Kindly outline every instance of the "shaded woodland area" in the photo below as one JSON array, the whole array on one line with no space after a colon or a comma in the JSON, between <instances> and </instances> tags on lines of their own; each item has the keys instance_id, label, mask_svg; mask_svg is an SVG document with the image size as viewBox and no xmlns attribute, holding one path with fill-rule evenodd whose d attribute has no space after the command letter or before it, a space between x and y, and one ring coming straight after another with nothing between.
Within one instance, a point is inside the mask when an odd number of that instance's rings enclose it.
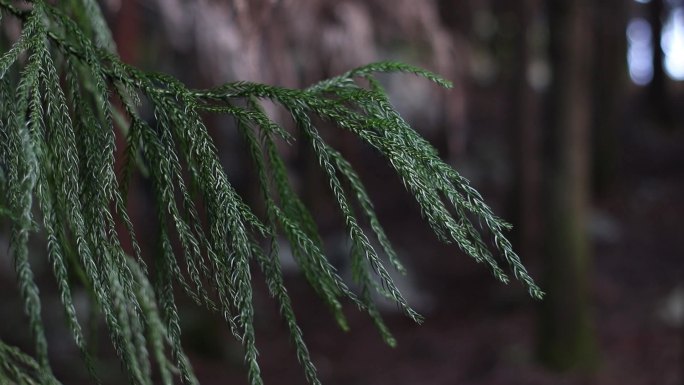
<instances>
[{"instance_id":1,"label":"shaded woodland area","mask_svg":"<svg viewBox=\"0 0 684 385\"><path fill-rule=\"evenodd\" d=\"M359 169L382 220L410 274L401 280L408 301L427 318L423 325L415 325L391 305L382 307L399 346L386 347L371 322L348 303L351 332L342 332L295 268L287 271L287 283L305 336L324 384L647 384L684 385L684 246L681 219L684 215L684 25L684 2L678 0L606 1L380 0L230 0L110 0L102 2L122 59L130 64L174 75L191 87L208 87L229 81L245 80L300 88L360 65L379 60L398 60L430 69L453 81L454 89L444 90L412 76L394 75L383 78L395 106L410 123L439 150L442 157L472 182L498 214L515 225L511 235L518 253L547 294L543 301L532 301L517 282L505 287L491 278L486 268L461 255L457 247L440 245L420 218L420 210L381 158L351 135L325 137ZM241 349L217 316L199 310L180 295L185 344L203 384L247 383ZM344 275L346 245L340 242L344 229L313 153L296 145L282 148L303 198L316 217L330 256ZM305 382L284 325L265 287L258 287L255 293L257 338L265 383L293 384ZM247 151L232 121L215 118L210 126L231 181L246 199L258 193ZM45 316L57 375L67 384L88 383L76 349L67 337L60 344L61 316L46 273ZM18 345L26 344L28 331L17 333L23 322L9 258L0 253L0 337ZM154 249L153 212L149 182L137 175L128 204L145 249ZM111 385L124 378L103 334L99 354ZM286 114L273 105L268 113L287 124ZM95 337L105 327L92 324ZM286 249L281 264L289 266Z\"/></svg>"}]
</instances>

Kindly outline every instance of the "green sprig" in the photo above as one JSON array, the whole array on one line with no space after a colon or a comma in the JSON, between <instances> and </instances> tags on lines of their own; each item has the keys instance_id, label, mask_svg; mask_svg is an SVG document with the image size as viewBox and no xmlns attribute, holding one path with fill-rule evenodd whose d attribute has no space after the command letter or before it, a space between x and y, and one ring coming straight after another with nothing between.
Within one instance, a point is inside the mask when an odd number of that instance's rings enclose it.
<instances>
[{"instance_id":1,"label":"green sprig","mask_svg":"<svg viewBox=\"0 0 684 385\"><path fill-rule=\"evenodd\" d=\"M451 83L428 71L402 63L382 62L360 67L300 90L247 82L235 82L208 89L190 89L169 75L145 72L120 61L97 4L91 0L75 0L54 6L38 1L21 11L6 0L0 0L0 10L22 21L21 35L0 58L0 194L0 216L12 224L10 244L18 282L35 345L35 360L0 341L0 382L57 383L50 369L47 340L41 318L41 298L30 261L29 236L40 228L47 236L47 253L67 324L93 379L98 382L93 356L73 303L71 270L76 271L105 320L116 353L133 384L152 384L157 373L164 384L198 382L181 344L181 322L174 289L178 287L198 305L220 313L243 346L250 384L262 384L254 326L253 269L257 265L279 306L309 384L320 383L286 288L278 256L281 240L287 241L301 272L343 330L349 328L342 308L349 302L368 313L388 345L396 343L372 299L373 291L391 299L414 321L421 320L394 283L389 269L406 273L373 208L372 201L360 177L343 155L324 140L323 130L350 131L385 157L420 206L423 216L441 241L457 244L465 254L487 265L497 279L508 283L508 269L537 299L543 296L503 234L511 226L496 216L469 182L439 158L436 150L397 113L376 77L378 73L409 73L450 88ZM354 285L345 281L327 256L315 220L293 186L278 145L291 145L297 136L263 112L263 100L278 104L288 111L306 146L310 146L327 180L351 242L350 256ZM221 164L217 147L202 119L203 112L233 117L253 162L264 210L258 215L238 193ZM158 253L153 258L143 255L126 208L131 176L137 168L153 185L158 231ZM123 170L115 170L115 120L125 134ZM116 221L124 224L135 255L126 255ZM153 108L156 124L145 121L137 110L143 100ZM122 108L112 102L114 94Z\"/></svg>"}]
</instances>

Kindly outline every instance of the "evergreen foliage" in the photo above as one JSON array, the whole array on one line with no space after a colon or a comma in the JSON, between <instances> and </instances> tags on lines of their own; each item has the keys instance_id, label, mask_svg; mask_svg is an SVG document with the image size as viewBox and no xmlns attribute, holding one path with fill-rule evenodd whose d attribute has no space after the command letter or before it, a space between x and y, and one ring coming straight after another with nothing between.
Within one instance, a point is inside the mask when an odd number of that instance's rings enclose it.
<instances>
[{"instance_id":1,"label":"evergreen foliage","mask_svg":"<svg viewBox=\"0 0 684 385\"><path fill-rule=\"evenodd\" d=\"M11 223L10 250L35 346L34 358L0 341L0 383L54 384L41 315L41 299L29 258L29 237L42 230L47 238L47 253L68 325L94 381L99 383L81 321L77 317L71 290L77 278L92 294L92 300L106 322L113 346L132 384L152 384L153 372L164 383L198 383L180 342L181 328L175 297L178 288L198 304L220 313L237 339L243 344L250 383L261 384L253 324L252 270L259 267L290 331L299 360L311 385L319 383L286 289L278 256L278 237L285 237L304 276L343 328L347 328L341 301L350 301L369 314L390 346L395 343L370 297L374 290L395 301L410 319L421 320L396 287L387 269L403 270L357 173L343 156L322 139L320 121L354 133L384 156L416 199L426 220L442 241L456 244L476 261L487 264L497 279L508 282L503 263L539 299L543 294L527 273L502 232L510 226L495 216L469 182L438 158L436 150L410 127L392 107L375 73L404 72L421 76L447 88L451 84L436 75L408 65L391 62L371 64L301 90L238 81L209 89L189 89L170 76L142 71L123 63L116 55L110 34L95 0L70 0L51 5L39 0L20 4L0 0L1 17L21 20L21 35L0 56L0 216ZM326 257L313 217L294 191L277 142L294 142L294 135L270 119L260 104L266 99L287 109L302 137L313 150L342 215L351 244L354 287L344 281ZM232 116L251 154L266 214L257 216L230 183L202 117L208 113ZM136 168L142 169L154 188L159 235L158 253L150 258L143 257L126 207L129 179ZM123 124L126 141L123 170L115 170L115 126ZM124 223L135 253L126 255L115 223ZM138 114L142 102L153 107L156 123L151 125ZM375 238L383 253L373 248Z\"/></svg>"}]
</instances>

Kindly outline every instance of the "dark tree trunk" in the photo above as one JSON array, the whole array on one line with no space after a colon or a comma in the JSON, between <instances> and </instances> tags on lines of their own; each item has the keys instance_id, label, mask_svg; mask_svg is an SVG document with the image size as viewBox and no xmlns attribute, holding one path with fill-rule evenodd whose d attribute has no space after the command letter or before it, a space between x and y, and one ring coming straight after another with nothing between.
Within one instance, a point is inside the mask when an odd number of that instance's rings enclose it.
<instances>
[{"instance_id":1,"label":"dark tree trunk","mask_svg":"<svg viewBox=\"0 0 684 385\"><path fill-rule=\"evenodd\" d=\"M533 52L530 46L529 34L539 7L539 2L534 0L521 0L516 2L513 11L516 19L515 54L511 95L511 106L513 127L511 141L514 147L515 183L512 198L513 218L516 246L522 256L527 260L537 259L539 252L540 213L539 208L541 164L540 159L539 104L539 98L528 82L527 73Z\"/></svg>"},{"instance_id":2,"label":"dark tree trunk","mask_svg":"<svg viewBox=\"0 0 684 385\"><path fill-rule=\"evenodd\" d=\"M667 86L667 76L664 69L664 53L661 46L661 39L663 27L663 22L666 16L665 9L664 0L651 0L648 6L648 16L651 27L653 43L653 55L652 59L653 77L647 89L647 101L649 117L652 122L662 127L669 127L672 123L672 113L670 109L670 103Z\"/></svg>"},{"instance_id":3,"label":"dark tree trunk","mask_svg":"<svg viewBox=\"0 0 684 385\"><path fill-rule=\"evenodd\" d=\"M454 82L445 106L446 115L445 120L445 127L443 131L447 155L451 162L465 155L467 142L468 120L468 85L467 66L469 50L468 43L468 31L472 29L471 22L473 17L472 4L467 2L444 0L438 0L436 5L441 21L451 34L454 48L458 54L459 63L454 66L456 70L454 74L449 74Z\"/></svg>"},{"instance_id":4,"label":"dark tree trunk","mask_svg":"<svg viewBox=\"0 0 684 385\"><path fill-rule=\"evenodd\" d=\"M662 34L664 13L664 0L652 0L648 5L648 12L649 22L652 30L653 48L652 67L653 65L653 78L649 87L651 95L662 100L665 96L665 91L666 77L663 65L664 54L660 44Z\"/></svg>"},{"instance_id":5,"label":"dark tree trunk","mask_svg":"<svg viewBox=\"0 0 684 385\"><path fill-rule=\"evenodd\" d=\"M588 1L559 0L548 3L548 18L550 35L550 58L553 78L548 97L549 116L544 141L545 154L544 171L544 232L543 236L544 266L543 287L548 293L542 304L540 332L540 358L548 366L559 370L574 369L591 370L597 363L597 350L588 295L590 260L588 239L586 234L589 184L588 162L589 156L590 96L590 43L593 39L590 35Z\"/></svg>"},{"instance_id":6,"label":"dark tree trunk","mask_svg":"<svg viewBox=\"0 0 684 385\"><path fill-rule=\"evenodd\" d=\"M124 0L115 16L113 31L113 37L119 55L123 61L134 65L137 64L138 54L138 48L136 43L140 41L140 20L139 15L138 2L130 0ZM140 194L135 193L137 186L134 176L130 183L129 188L132 193L128 196L127 208L134 222L144 205L140 200ZM121 129L115 129L116 147L115 170L121 170L123 166L123 162L126 145L126 139ZM116 228L118 235L121 240L123 249L131 256L134 252L131 239L128 237L125 225L118 220ZM122 105L117 105L118 110L123 111Z\"/></svg>"},{"instance_id":7,"label":"dark tree trunk","mask_svg":"<svg viewBox=\"0 0 684 385\"><path fill-rule=\"evenodd\" d=\"M594 193L599 197L604 196L610 188L614 180L618 153L617 132L623 115L620 110L624 104L623 96L627 78L625 57L626 47L625 31L627 22L627 8L622 0L608 0L594 3L594 15L592 23L595 29L595 45L594 49L595 61L593 76L593 124L592 137L593 141L592 154L592 184Z\"/></svg>"}]
</instances>

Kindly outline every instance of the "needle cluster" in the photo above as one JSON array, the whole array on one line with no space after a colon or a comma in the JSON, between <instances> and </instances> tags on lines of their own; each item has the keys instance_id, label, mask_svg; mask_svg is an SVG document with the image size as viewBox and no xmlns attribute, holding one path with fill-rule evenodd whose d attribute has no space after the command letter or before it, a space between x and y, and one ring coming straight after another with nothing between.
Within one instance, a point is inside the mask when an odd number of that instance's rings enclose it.
<instances>
[{"instance_id":1,"label":"needle cluster","mask_svg":"<svg viewBox=\"0 0 684 385\"><path fill-rule=\"evenodd\" d=\"M133 384L152 384L155 377L165 384L198 382L181 344L181 324L175 297L182 292L198 304L221 314L234 336L243 343L250 384L262 384L254 332L253 271L260 268L269 290L278 303L307 379L312 385L319 382L284 283L278 253L280 237L286 239L305 279L322 299L342 328L347 328L342 304L348 300L369 314L390 346L395 343L371 297L374 290L395 301L409 318L421 320L396 287L388 270L403 268L378 219L360 177L344 156L324 140L321 129L350 131L383 155L418 203L424 217L441 241L457 244L465 254L487 265L497 279L507 283L510 271L536 298L542 295L502 233L510 226L494 215L470 183L440 159L435 149L415 132L393 108L375 74L401 72L420 76L448 88L451 83L431 73L402 63L386 62L368 65L299 90L246 82L233 82L209 89L190 89L169 75L145 72L123 63L114 51L109 32L95 0L73 0L57 6L36 0L19 9L7 0L0 0L1 16L21 20L21 34L0 57L0 218L11 223L10 250L35 346L33 358L0 341L0 383L58 384L51 370L41 312L41 298L29 256L29 238L38 231L47 237L47 254L68 325L95 383L99 381L82 323L78 318L71 292L76 279L86 287L105 322L115 351ZM278 149L296 138L307 142L326 177L350 238L353 284L344 281L326 256L314 219L293 188L285 162ZM231 184L202 117L216 113L233 118L252 158L264 211L257 215ZM158 252L144 257L126 207L131 174L141 169L153 188L158 224ZM273 121L263 110L264 101L276 103L291 115L297 134ZM122 170L115 169L115 129L122 128L126 140ZM154 111L154 124L140 117L140 107L144 103ZM132 256L123 250L122 238L133 245ZM123 222L127 235L116 229Z\"/></svg>"}]
</instances>

